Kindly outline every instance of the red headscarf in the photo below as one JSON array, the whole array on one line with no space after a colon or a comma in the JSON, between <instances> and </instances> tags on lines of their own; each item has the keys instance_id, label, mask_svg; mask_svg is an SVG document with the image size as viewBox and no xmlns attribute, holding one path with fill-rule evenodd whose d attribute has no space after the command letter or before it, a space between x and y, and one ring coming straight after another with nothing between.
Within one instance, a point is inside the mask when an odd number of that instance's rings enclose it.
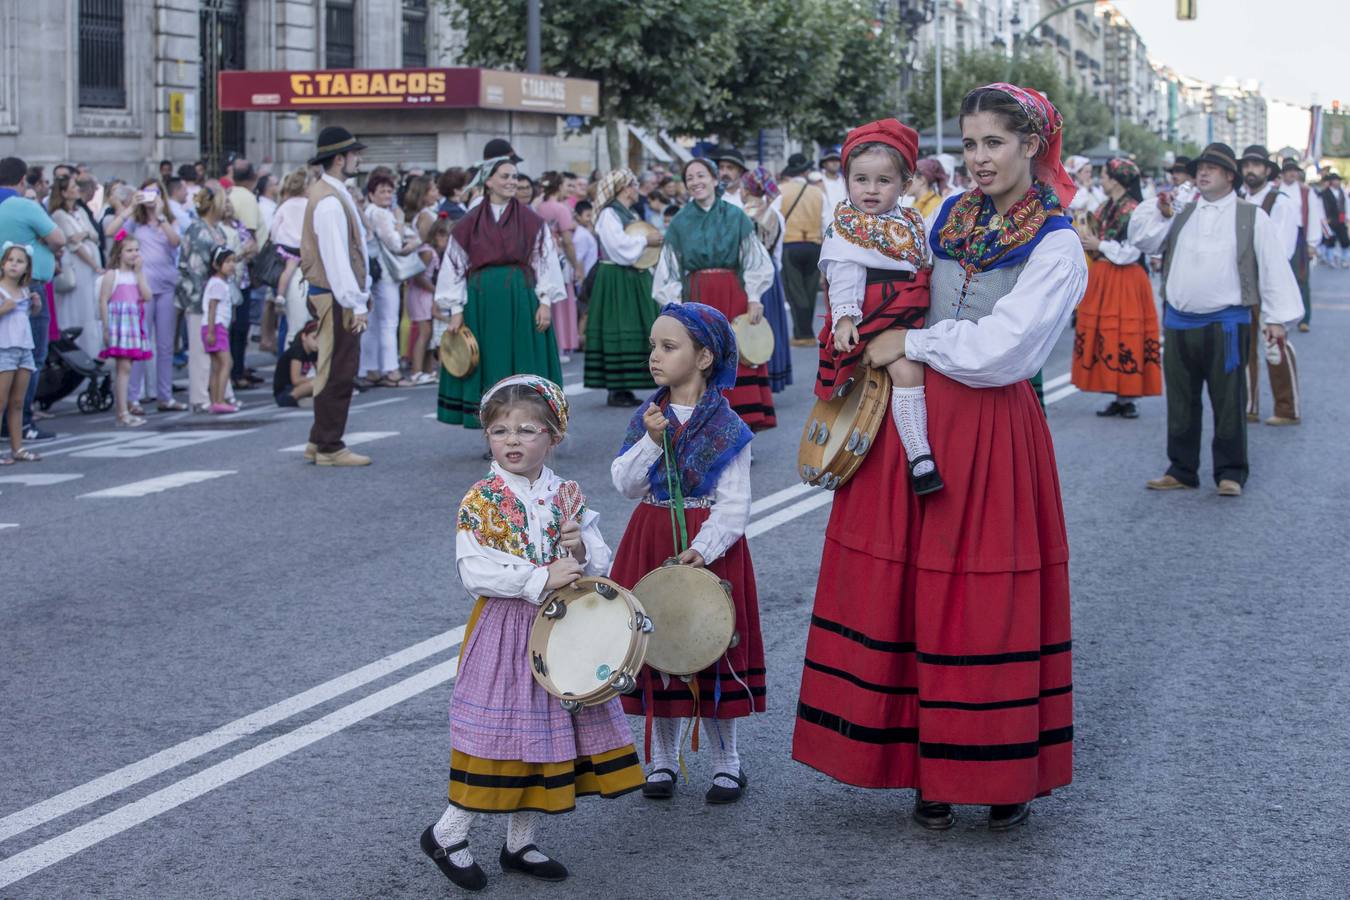
<instances>
[{"instance_id":1,"label":"red headscarf","mask_svg":"<svg viewBox=\"0 0 1350 900\"><path fill-rule=\"evenodd\" d=\"M503 265L515 266L523 270L529 280L533 280L532 258L542 245L543 220L531 209L514 198L508 201L498 219L493 217L489 198L485 198L457 222L452 231L452 237L462 247L469 259L466 275L487 267Z\"/></svg>"},{"instance_id":2,"label":"red headscarf","mask_svg":"<svg viewBox=\"0 0 1350 900\"><path fill-rule=\"evenodd\" d=\"M981 88L1001 91L1014 99L1036 126L1043 145L1033 160L1033 176L1053 188L1064 209L1067 209L1077 191L1076 184L1061 162L1063 118L1043 94L1036 90L1005 83L992 83Z\"/></svg>"},{"instance_id":3,"label":"red headscarf","mask_svg":"<svg viewBox=\"0 0 1350 900\"><path fill-rule=\"evenodd\" d=\"M852 150L864 143L877 142L885 144L900 152L910 171L914 171L917 163L918 141L918 132L893 118L889 118L875 121L858 127L849 132L841 151L842 158L847 161Z\"/></svg>"}]
</instances>

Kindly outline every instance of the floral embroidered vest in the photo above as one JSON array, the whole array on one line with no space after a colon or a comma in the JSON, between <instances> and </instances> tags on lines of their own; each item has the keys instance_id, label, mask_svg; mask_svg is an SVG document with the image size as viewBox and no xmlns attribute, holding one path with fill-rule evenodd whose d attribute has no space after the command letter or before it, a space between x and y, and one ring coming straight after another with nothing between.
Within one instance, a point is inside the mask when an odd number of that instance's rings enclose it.
<instances>
[{"instance_id":1,"label":"floral embroidered vest","mask_svg":"<svg viewBox=\"0 0 1350 900\"><path fill-rule=\"evenodd\" d=\"M542 542L537 543L532 539L527 508L499 475L477 482L469 491L459 509L457 529L471 532L482 545L526 560L538 566L547 566L561 555L559 545L564 513L557 495L566 493L569 485L581 496L574 483L564 481L543 512ZM584 503L572 516L580 522L585 510Z\"/></svg>"}]
</instances>

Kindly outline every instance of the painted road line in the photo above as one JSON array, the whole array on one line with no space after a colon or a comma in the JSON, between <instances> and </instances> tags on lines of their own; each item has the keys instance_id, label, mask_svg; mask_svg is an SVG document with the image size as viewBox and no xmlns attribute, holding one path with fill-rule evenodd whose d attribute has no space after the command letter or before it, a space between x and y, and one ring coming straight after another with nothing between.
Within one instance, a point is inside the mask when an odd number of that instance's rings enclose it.
<instances>
[{"instance_id":1,"label":"painted road line","mask_svg":"<svg viewBox=\"0 0 1350 900\"><path fill-rule=\"evenodd\" d=\"M124 432L113 435L106 436L96 440L91 443L59 448L55 450L43 450L41 455L45 458L109 446L135 439L141 435L133 432ZM86 435L81 437L92 437L92 435Z\"/></svg>"},{"instance_id":2,"label":"painted road line","mask_svg":"<svg viewBox=\"0 0 1350 900\"><path fill-rule=\"evenodd\" d=\"M243 752L73 829L0 861L0 888L4 888L94 845L225 785L402 702L449 681L456 675L459 661L456 657L407 678L312 722Z\"/></svg>"},{"instance_id":3,"label":"painted road line","mask_svg":"<svg viewBox=\"0 0 1350 900\"><path fill-rule=\"evenodd\" d=\"M69 474L27 473L12 475L0 476L0 483L8 483L23 484L27 486L49 486L83 478L83 474Z\"/></svg>"},{"instance_id":4,"label":"painted road line","mask_svg":"<svg viewBox=\"0 0 1350 900\"><path fill-rule=\"evenodd\" d=\"M80 498L135 498L230 475L236 474L236 470L190 470L131 483L81 495Z\"/></svg>"},{"instance_id":5,"label":"painted road line","mask_svg":"<svg viewBox=\"0 0 1350 900\"><path fill-rule=\"evenodd\" d=\"M44 442L40 445L43 449L62 444L85 440L107 438L121 438L127 436L125 432L101 431L97 431L68 436ZM43 455L47 455L44 451Z\"/></svg>"},{"instance_id":6,"label":"painted road line","mask_svg":"<svg viewBox=\"0 0 1350 900\"><path fill-rule=\"evenodd\" d=\"M772 493L752 502L750 512L751 516L756 516L765 511L816 490L816 486L800 483Z\"/></svg>"},{"instance_id":7,"label":"painted road line","mask_svg":"<svg viewBox=\"0 0 1350 900\"><path fill-rule=\"evenodd\" d=\"M1071 377L1071 373L1066 373L1044 382L1042 388L1043 392L1051 391L1069 382Z\"/></svg>"},{"instance_id":8,"label":"painted road line","mask_svg":"<svg viewBox=\"0 0 1350 900\"><path fill-rule=\"evenodd\" d=\"M258 429L246 428L237 430L221 430L211 429L142 433L126 440L103 446L84 449L74 453L74 457L126 459L137 458L252 433Z\"/></svg>"},{"instance_id":9,"label":"painted road line","mask_svg":"<svg viewBox=\"0 0 1350 900\"><path fill-rule=\"evenodd\" d=\"M826 491L820 493L750 523L745 532L746 538L753 538L832 502L833 493Z\"/></svg>"},{"instance_id":10,"label":"painted road line","mask_svg":"<svg viewBox=\"0 0 1350 900\"><path fill-rule=\"evenodd\" d=\"M19 523L0 523L0 530L20 527Z\"/></svg>"},{"instance_id":11,"label":"painted road line","mask_svg":"<svg viewBox=\"0 0 1350 900\"><path fill-rule=\"evenodd\" d=\"M347 447L355 446L398 435L401 432L393 431L375 431L373 432L354 432L343 436L343 441ZM279 449L279 452L303 452L306 446L305 442Z\"/></svg>"},{"instance_id":12,"label":"painted road line","mask_svg":"<svg viewBox=\"0 0 1350 900\"><path fill-rule=\"evenodd\" d=\"M455 646L462 641L466 627L460 626L394 653L205 733L6 816L0 820L0 842L97 801L340 696Z\"/></svg>"},{"instance_id":13,"label":"painted road line","mask_svg":"<svg viewBox=\"0 0 1350 900\"><path fill-rule=\"evenodd\" d=\"M1078 388L1072 385L1066 385L1066 386L1044 396L1044 402L1047 406L1079 392Z\"/></svg>"},{"instance_id":14,"label":"painted road line","mask_svg":"<svg viewBox=\"0 0 1350 900\"><path fill-rule=\"evenodd\" d=\"M580 383L564 384L564 391L565 395L572 397L584 395L592 392L598 389L587 387Z\"/></svg>"},{"instance_id":15,"label":"painted road line","mask_svg":"<svg viewBox=\"0 0 1350 900\"><path fill-rule=\"evenodd\" d=\"M357 405L352 405L349 410L349 414L354 414L371 408L403 402L410 398L404 396L364 403ZM312 415L312 409L307 412Z\"/></svg>"}]
</instances>

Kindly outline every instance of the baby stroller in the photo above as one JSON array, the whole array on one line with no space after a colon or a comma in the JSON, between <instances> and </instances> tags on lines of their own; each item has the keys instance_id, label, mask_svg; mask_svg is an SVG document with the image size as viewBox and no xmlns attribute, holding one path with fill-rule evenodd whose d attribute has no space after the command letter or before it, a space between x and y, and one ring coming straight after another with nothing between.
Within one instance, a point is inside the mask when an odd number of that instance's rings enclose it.
<instances>
[{"instance_id":1,"label":"baby stroller","mask_svg":"<svg viewBox=\"0 0 1350 900\"><path fill-rule=\"evenodd\" d=\"M114 402L110 376L102 361L92 358L75 343L82 332L82 328L74 327L62 331L60 337L49 345L47 360L38 378L35 400L40 408L45 411L58 401L67 396L87 380L88 384L77 398L77 406L81 413L89 414L110 409Z\"/></svg>"}]
</instances>

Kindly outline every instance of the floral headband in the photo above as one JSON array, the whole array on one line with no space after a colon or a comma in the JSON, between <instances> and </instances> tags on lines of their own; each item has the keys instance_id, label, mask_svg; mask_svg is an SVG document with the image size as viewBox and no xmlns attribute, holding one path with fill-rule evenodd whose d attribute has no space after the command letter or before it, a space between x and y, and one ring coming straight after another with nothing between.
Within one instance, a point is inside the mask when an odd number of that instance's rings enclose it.
<instances>
[{"instance_id":1,"label":"floral headband","mask_svg":"<svg viewBox=\"0 0 1350 900\"><path fill-rule=\"evenodd\" d=\"M544 399L557 417L563 433L568 429L568 402L562 388L552 381L537 375L529 374L511 375L497 382L482 397L480 404L480 414L494 394L504 388L514 385L521 385L531 389Z\"/></svg>"}]
</instances>

